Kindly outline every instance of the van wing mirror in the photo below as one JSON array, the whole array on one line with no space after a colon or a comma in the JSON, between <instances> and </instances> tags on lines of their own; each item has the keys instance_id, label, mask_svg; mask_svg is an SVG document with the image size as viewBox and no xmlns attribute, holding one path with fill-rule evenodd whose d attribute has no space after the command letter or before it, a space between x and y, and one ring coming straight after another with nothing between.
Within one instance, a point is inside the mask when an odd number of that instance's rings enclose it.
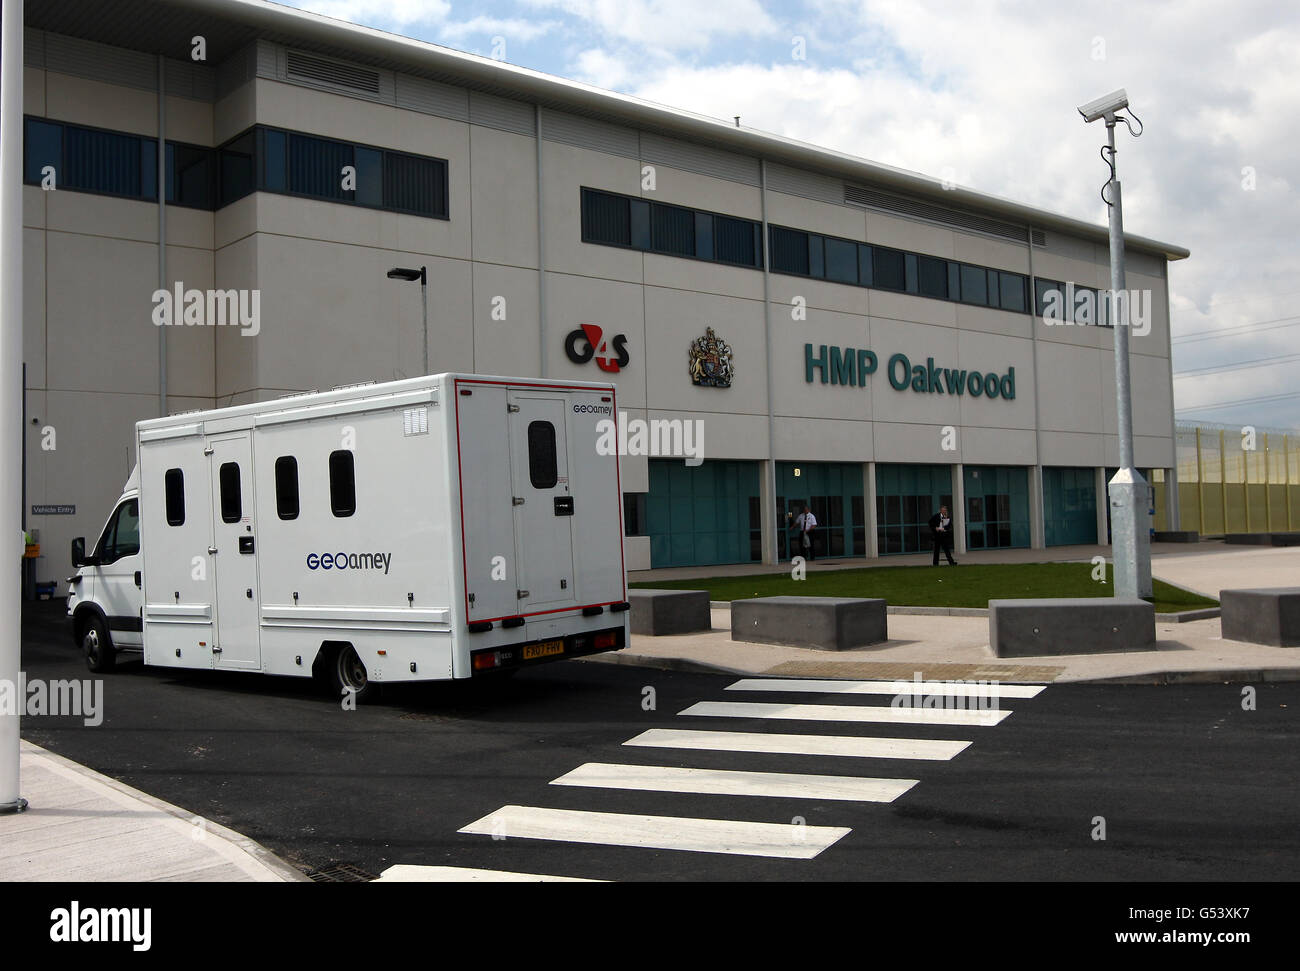
<instances>
[{"instance_id":1,"label":"van wing mirror","mask_svg":"<svg viewBox=\"0 0 1300 971\"><path fill-rule=\"evenodd\" d=\"M84 537L79 537L71 540L71 560L74 567L79 568L86 564L85 549L85 541Z\"/></svg>"}]
</instances>

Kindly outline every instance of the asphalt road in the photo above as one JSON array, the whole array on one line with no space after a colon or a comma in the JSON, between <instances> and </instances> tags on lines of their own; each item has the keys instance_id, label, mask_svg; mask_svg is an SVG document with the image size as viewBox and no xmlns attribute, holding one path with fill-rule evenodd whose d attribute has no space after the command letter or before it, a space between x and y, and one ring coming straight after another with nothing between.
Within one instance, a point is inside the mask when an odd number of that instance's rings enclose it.
<instances>
[{"instance_id":1,"label":"asphalt road","mask_svg":"<svg viewBox=\"0 0 1300 971\"><path fill-rule=\"evenodd\" d=\"M444 865L618 880L1295 880L1300 873L1300 731L1300 684L1257 684L1256 711L1242 710L1242 686L1048 686L1036 699L1002 701L1013 713L996 727L925 726L678 715L697 702L742 701L889 707L888 697L726 691L735 677L670 672L590 661L566 661L534 669L504 683L410 686L387 690L381 701L346 712L305 680L149 670L134 662L104 678L104 724L86 728L78 718L26 717L22 734L37 744L250 836L304 870L346 869L374 876L393 864ZM810 861L457 833L460 828L509 805L575 810L850 828L849 832ZM548 783L587 762L916 779L918 784L891 803L866 803L794 796L738 796L561 786ZM973 743L949 762L629 747L621 744L649 728L969 740ZM30 678L91 678L55 610L43 604L25 622L23 666ZM1098 816L1105 819L1105 840L1095 839ZM654 708L646 710L646 688L654 688Z\"/></svg>"}]
</instances>

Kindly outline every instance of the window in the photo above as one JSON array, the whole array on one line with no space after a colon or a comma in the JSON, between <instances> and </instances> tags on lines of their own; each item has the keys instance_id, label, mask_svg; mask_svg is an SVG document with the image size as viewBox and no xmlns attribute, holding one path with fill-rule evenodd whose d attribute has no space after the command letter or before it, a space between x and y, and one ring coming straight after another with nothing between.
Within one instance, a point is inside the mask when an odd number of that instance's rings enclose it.
<instances>
[{"instance_id":1,"label":"window","mask_svg":"<svg viewBox=\"0 0 1300 971\"><path fill-rule=\"evenodd\" d=\"M39 186L45 178L43 170L48 166L53 167L55 187L146 200L157 199L157 140L134 135L27 118L25 122L24 181Z\"/></svg>"},{"instance_id":2,"label":"window","mask_svg":"<svg viewBox=\"0 0 1300 971\"><path fill-rule=\"evenodd\" d=\"M714 240L714 217L711 213L695 212L695 239L696 247L695 256L700 259L713 260L715 255Z\"/></svg>"},{"instance_id":3,"label":"window","mask_svg":"<svg viewBox=\"0 0 1300 971\"><path fill-rule=\"evenodd\" d=\"M166 199L167 203L211 211L214 207L214 159L212 151L208 149L169 141L166 146Z\"/></svg>"},{"instance_id":4,"label":"window","mask_svg":"<svg viewBox=\"0 0 1300 971\"><path fill-rule=\"evenodd\" d=\"M224 207L253 192L256 187L254 162L255 134L250 131L228 143L219 150L219 205Z\"/></svg>"},{"instance_id":5,"label":"window","mask_svg":"<svg viewBox=\"0 0 1300 971\"><path fill-rule=\"evenodd\" d=\"M24 181L30 184L40 184L44 176L42 170L47 166L52 166L55 172L56 184L62 186L62 148L63 126L33 118L27 118L25 124L25 142Z\"/></svg>"},{"instance_id":6,"label":"window","mask_svg":"<svg viewBox=\"0 0 1300 971\"><path fill-rule=\"evenodd\" d=\"M967 303L986 305L988 301L987 274L983 268L962 264L960 268L960 301Z\"/></svg>"},{"instance_id":7,"label":"window","mask_svg":"<svg viewBox=\"0 0 1300 971\"><path fill-rule=\"evenodd\" d=\"M180 526L184 524L185 518L184 478L182 469L177 468L166 470L165 477L165 507L166 520L169 526Z\"/></svg>"},{"instance_id":8,"label":"window","mask_svg":"<svg viewBox=\"0 0 1300 971\"><path fill-rule=\"evenodd\" d=\"M794 230L774 226L770 228L771 242L771 267L773 272L801 275L809 275L808 234Z\"/></svg>"},{"instance_id":9,"label":"window","mask_svg":"<svg viewBox=\"0 0 1300 971\"><path fill-rule=\"evenodd\" d=\"M300 506L299 501L298 468L296 458L289 456L281 456L275 461L275 478L277 515L282 520L293 520L298 518Z\"/></svg>"},{"instance_id":10,"label":"window","mask_svg":"<svg viewBox=\"0 0 1300 971\"><path fill-rule=\"evenodd\" d=\"M331 509L334 516L340 518L352 516L356 509L354 463L353 453L348 450L336 450L331 453L329 459L329 468L331 503Z\"/></svg>"},{"instance_id":11,"label":"window","mask_svg":"<svg viewBox=\"0 0 1300 971\"><path fill-rule=\"evenodd\" d=\"M115 511L101 538L99 546L99 565L106 565L139 552L139 534L138 499L131 499L122 503Z\"/></svg>"},{"instance_id":12,"label":"window","mask_svg":"<svg viewBox=\"0 0 1300 971\"><path fill-rule=\"evenodd\" d=\"M1064 295L1062 285L1056 281L1039 278L1034 278L1036 315L1046 319L1049 299L1054 303L1052 316L1052 320L1063 319L1069 316L1069 310L1064 307ZM1053 296L1054 292L1060 296Z\"/></svg>"},{"instance_id":13,"label":"window","mask_svg":"<svg viewBox=\"0 0 1300 971\"><path fill-rule=\"evenodd\" d=\"M696 255L696 245L694 236L695 222L693 211L673 206L654 204L651 210L652 245L654 251L676 255L692 257Z\"/></svg>"},{"instance_id":14,"label":"window","mask_svg":"<svg viewBox=\"0 0 1300 971\"><path fill-rule=\"evenodd\" d=\"M240 473L238 463L229 462L221 465L219 469L219 497L221 517L224 523L238 523L242 517L242 503Z\"/></svg>"},{"instance_id":15,"label":"window","mask_svg":"<svg viewBox=\"0 0 1300 971\"><path fill-rule=\"evenodd\" d=\"M558 479L555 428L550 422L538 420L530 423L527 431L529 455L529 471L530 481L534 489L549 489L556 486Z\"/></svg>"},{"instance_id":16,"label":"window","mask_svg":"<svg viewBox=\"0 0 1300 971\"><path fill-rule=\"evenodd\" d=\"M948 299L948 278L947 261L918 254L918 292L923 296Z\"/></svg>"},{"instance_id":17,"label":"window","mask_svg":"<svg viewBox=\"0 0 1300 971\"><path fill-rule=\"evenodd\" d=\"M889 289L901 291L905 289L906 280L904 262L904 254L899 251L874 247L874 285L878 288Z\"/></svg>"},{"instance_id":18,"label":"window","mask_svg":"<svg viewBox=\"0 0 1300 971\"><path fill-rule=\"evenodd\" d=\"M715 216L715 257L717 261L758 268L761 264L760 225L751 221L720 216Z\"/></svg>"},{"instance_id":19,"label":"window","mask_svg":"<svg viewBox=\"0 0 1300 971\"><path fill-rule=\"evenodd\" d=\"M824 237L817 234L809 234L808 238L809 262L809 271L811 276L818 278L825 278L825 262Z\"/></svg>"},{"instance_id":20,"label":"window","mask_svg":"<svg viewBox=\"0 0 1300 971\"><path fill-rule=\"evenodd\" d=\"M1000 277L1001 282L1000 293L1000 305L1002 309L1014 312L1025 313L1027 308L1025 288L1026 277L1016 273L1001 272Z\"/></svg>"},{"instance_id":21,"label":"window","mask_svg":"<svg viewBox=\"0 0 1300 971\"><path fill-rule=\"evenodd\" d=\"M288 192L333 200L352 200L353 192L342 188L343 167L353 164L353 147L348 144L290 132L288 163Z\"/></svg>"},{"instance_id":22,"label":"window","mask_svg":"<svg viewBox=\"0 0 1300 971\"><path fill-rule=\"evenodd\" d=\"M260 168L259 183L266 191L285 192L287 188L287 133L273 129L258 129L256 133Z\"/></svg>"},{"instance_id":23,"label":"window","mask_svg":"<svg viewBox=\"0 0 1300 971\"><path fill-rule=\"evenodd\" d=\"M826 278L832 281L857 285L858 278L857 244L844 240L827 238L825 242L825 254Z\"/></svg>"},{"instance_id":24,"label":"window","mask_svg":"<svg viewBox=\"0 0 1300 971\"><path fill-rule=\"evenodd\" d=\"M631 225L629 203L627 198L584 189L582 193L582 241L625 246L631 245Z\"/></svg>"},{"instance_id":25,"label":"window","mask_svg":"<svg viewBox=\"0 0 1300 971\"><path fill-rule=\"evenodd\" d=\"M626 536L644 536L649 535L647 531L645 493L624 493L624 524Z\"/></svg>"},{"instance_id":26,"label":"window","mask_svg":"<svg viewBox=\"0 0 1300 971\"><path fill-rule=\"evenodd\" d=\"M446 218L448 213L446 163L435 159L387 151L383 153L383 209L425 216ZM361 165L358 165L358 192L360 192ZM358 157L364 150L357 148Z\"/></svg>"},{"instance_id":27,"label":"window","mask_svg":"<svg viewBox=\"0 0 1300 971\"><path fill-rule=\"evenodd\" d=\"M384 192L386 185L384 174L383 153L376 149L357 147L355 151L356 183L355 200L358 204L377 208L385 206ZM413 208L411 207L393 207L397 208Z\"/></svg>"}]
</instances>

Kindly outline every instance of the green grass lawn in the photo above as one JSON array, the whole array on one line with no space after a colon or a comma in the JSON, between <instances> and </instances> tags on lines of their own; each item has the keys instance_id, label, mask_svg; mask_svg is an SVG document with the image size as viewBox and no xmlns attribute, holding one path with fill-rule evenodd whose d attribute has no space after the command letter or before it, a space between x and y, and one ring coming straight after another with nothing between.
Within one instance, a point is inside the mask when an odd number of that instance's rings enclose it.
<instances>
[{"instance_id":1,"label":"green grass lawn","mask_svg":"<svg viewBox=\"0 0 1300 971\"><path fill-rule=\"evenodd\" d=\"M635 583L635 587L709 590L711 600L725 601L770 596L822 596L882 598L891 606L987 607L989 599L1068 597L1112 597L1112 567L1106 566L1106 582L1092 580L1093 566L1089 563L1005 564L888 567L818 571L814 561L804 580L793 580L788 573ZM1217 602L1156 579L1152 601L1158 614L1218 606Z\"/></svg>"}]
</instances>

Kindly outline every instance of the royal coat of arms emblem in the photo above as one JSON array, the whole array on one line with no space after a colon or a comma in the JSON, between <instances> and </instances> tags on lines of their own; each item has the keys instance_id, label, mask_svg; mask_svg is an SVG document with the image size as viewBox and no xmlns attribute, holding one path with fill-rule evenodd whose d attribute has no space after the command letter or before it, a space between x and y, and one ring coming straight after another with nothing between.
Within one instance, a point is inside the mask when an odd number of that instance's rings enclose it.
<instances>
[{"instance_id":1,"label":"royal coat of arms emblem","mask_svg":"<svg viewBox=\"0 0 1300 971\"><path fill-rule=\"evenodd\" d=\"M724 388L730 387L734 376L733 353L730 345L716 336L712 327L706 329L705 336L697 338L691 343L689 353L689 372L694 385Z\"/></svg>"}]
</instances>

